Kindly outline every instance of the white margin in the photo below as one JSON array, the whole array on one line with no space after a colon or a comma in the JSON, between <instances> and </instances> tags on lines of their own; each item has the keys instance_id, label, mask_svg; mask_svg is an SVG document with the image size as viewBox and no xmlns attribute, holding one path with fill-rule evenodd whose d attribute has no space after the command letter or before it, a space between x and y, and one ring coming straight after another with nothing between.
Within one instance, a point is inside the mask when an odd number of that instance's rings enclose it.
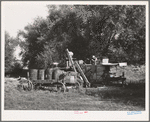
<instances>
[{"instance_id":1,"label":"white margin","mask_svg":"<svg viewBox=\"0 0 150 122\"><path fill-rule=\"evenodd\" d=\"M146 111L142 111L142 114L134 115L127 115L127 111L88 111L88 113L86 114L74 114L74 111L29 111L11 110L13 111L8 110L4 110L4 23L4 16L5 14L3 8L4 10L4 4L11 1L5 1L7 2L2 2L1 6L2 18L1 24L2 26L1 30L2 34L1 39L1 57L2 55L1 62L1 68L2 66L1 73L1 86L2 84L1 91L1 97L2 103L1 107L2 113L1 115L2 121L31 121L35 120L40 121L54 121L58 120L63 121L61 120L72 121L92 121L96 120L107 121L113 121L111 120L119 121L124 120L124 121L128 120L133 121L141 121L148 120L149 118L149 71L149 24L149 19L148 21L149 16L148 7L149 9L148 2L146 1L73 1L69 2L59 1L55 2L53 1L47 3L56 4L70 4L68 5L74 4L78 4L101 5L120 5L124 4L129 5L146 5L146 104ZM35 1L24 1L24 3L27 2L35 3ZM43 1L42 3L48 1ZM38 0L36 3L38 2L40 3ZM22 1L17 1L20 2Z\"/></svg>"}]
</instances>

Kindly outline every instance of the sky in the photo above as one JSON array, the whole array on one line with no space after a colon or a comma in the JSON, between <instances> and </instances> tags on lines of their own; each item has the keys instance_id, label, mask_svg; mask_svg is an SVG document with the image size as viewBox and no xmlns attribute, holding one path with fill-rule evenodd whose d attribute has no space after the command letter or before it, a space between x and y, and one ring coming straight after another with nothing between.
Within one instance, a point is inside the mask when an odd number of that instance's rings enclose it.
<instances>
[{"instance_id":1,"label":"sky","mask_svg":"<svg viewBox=\"0 0 150 122\"><path fill-rule=\"evenodd\" d=\"M43 3L39 2L5 2L1 5L3 5L2 8L3 15L4 19L4 28L8 33L9 31L9 33L11 37L15 37L17 34L18 30L23 30L26 25L28 25L28 23L32 23L36 17L40 16L41 17L46 18L46 17L48 14L48 10L46 6L49 3L41 2Z\"/></svg>"},{"instance_id":2,"label":"sky","mask_svg":"<svg viewBox=\"0 0 150 122\"><path fill-rule=\"evenodd\" d=\"M48 10L46 6L49 3L41 2L43 3L39 2L3 2L2 7L2 17L4 21L2 22L3 26L3 30L8 32L10 36L15 38L17 36L17 32L20 30L23 30L26 25L28 25L28 23L32 23L37 16L41 17L46 18L48 14ZM21 60L22 57L18 54L21 52L21 49L18 45L16 48L15 46L14 56L17 60Z\"/></svg>"}]
</instances>

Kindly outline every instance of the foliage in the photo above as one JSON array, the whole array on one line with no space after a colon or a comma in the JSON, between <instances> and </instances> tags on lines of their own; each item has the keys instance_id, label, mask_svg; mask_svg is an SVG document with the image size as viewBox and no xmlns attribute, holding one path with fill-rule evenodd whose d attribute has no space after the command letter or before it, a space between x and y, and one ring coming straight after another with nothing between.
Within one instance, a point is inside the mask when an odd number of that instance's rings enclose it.
<instances>
[{"instance_id":1,"label":"foliage","mask_svg":"<svg viewBox=\"0 0 150 122\"><path fill-rule=\"evenodd\" d=\"M13 69L12 68L12 73L10 73L14 76L18 76L16 77L20 76L23 70L22 65L18 62L14 62Z\"/></svg>"},{"instance_id":2,"label":"foliage","mask_svg":"<svg viewBox=\"0 0 150 122\"><path fill-rule=\"evenodd\" d=\"M12 38L10 36L8 32L5 32L5 73L11 73L13 69L13 65L14 59L13 55L15 43L13 42L16 41Z\"/></svg>"},{"instance_id":3,"label":"foliage","mask_svg":"<svg viewBox=\"0 0 150 122\"><path fill-rule=\"evenodd\" d=\"M22 31L20 31L19 35L18 33L18 37L23 36L24 39L25 37L25 41L26 42L22 43L22 47L24 48L23 55L23 59L24 63L27 63L29 60L29 67L32 68L37 68L37 64L34 62L38 62L36 61L40 59L37 59L38 55L42 55L41 54L44 50L45 45L47 44L46 41L45 37L47 32L47 23L44 19L37 17L39 18L35 19L34 23L32 24L27 25L25 28L26 32Z\"/></svg>"},{"instance_id":4,"label":"foliage","mask_svg":"<svg viewBox=\"0 0 150 122\"><path fill-rule=\"evenodd\" d=\"M84 60L91 57L92 55L96 55L100 60L104 55L110 58L112 62L119 62L126 61L129 63L145 63L145 6L139 5L140 6L134 5L74 5L48 5L47 7L49 11L48 15L46 19L40 18L35 19L34 23L30 24L25 27L25 31L18 33L23 36L25 39L23 58L25 63L29 60L29 68L45 68L52 64L51 63L55 61L60 62L65 59L66 56L65 51L66 47L74 53L74 57Z\"/></svg>"}]
</instances>

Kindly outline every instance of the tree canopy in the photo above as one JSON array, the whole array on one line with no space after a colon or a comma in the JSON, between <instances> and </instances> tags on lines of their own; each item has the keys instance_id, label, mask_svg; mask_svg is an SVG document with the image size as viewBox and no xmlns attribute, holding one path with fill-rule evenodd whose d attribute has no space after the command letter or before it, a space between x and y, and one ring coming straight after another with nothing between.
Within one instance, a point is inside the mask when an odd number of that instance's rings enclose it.
<instances>
[{"instance_id":1,"label":"tree canopy","mask_svg":"<svg viewBox=\"0 0 150 122\"><path fill-rule=\"evenodd\" d=\"M145 63L145 5L56 5L48 5L47 7L49 11L47 18L45 19L39 17L35 19L34 23L26 26L24 31L20 31L17 36L23 36L25 40L22 45L24 49L23 55L23 59L24 63L29 62L29 68L45 68L51 65L55 61L60 62L65 59L65 49L67 48L73 52L75 58L84 60L94 55L101 59L103 56L107 56L111 62L119 62L126 61L129 63Z\"/></svg>"}]
</instances>

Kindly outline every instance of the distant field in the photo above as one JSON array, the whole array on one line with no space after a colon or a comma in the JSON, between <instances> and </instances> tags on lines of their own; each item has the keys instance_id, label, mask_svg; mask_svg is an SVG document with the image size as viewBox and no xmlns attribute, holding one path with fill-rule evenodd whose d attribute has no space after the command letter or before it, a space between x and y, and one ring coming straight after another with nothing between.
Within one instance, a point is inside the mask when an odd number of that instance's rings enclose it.
<instances>
[{"instance_id":1,"label":"distant field","mask_svg":"<svg viewBox=\"0 0 150 122\"><path fill-rule=\"evenodd\" d=\"M64 93L59 93L39 90L35 91L36 90L30 91L24 91L17 88L18 81L16 79L10 78L6 78L5 81L5 100L4 109L7 110L72 110L103 111L140 111L145 110L145 87L140 87L136 89L129 88L115 87L107 87L82 89L78 91L71 91Z\"/></svg>"}]
</instances>

